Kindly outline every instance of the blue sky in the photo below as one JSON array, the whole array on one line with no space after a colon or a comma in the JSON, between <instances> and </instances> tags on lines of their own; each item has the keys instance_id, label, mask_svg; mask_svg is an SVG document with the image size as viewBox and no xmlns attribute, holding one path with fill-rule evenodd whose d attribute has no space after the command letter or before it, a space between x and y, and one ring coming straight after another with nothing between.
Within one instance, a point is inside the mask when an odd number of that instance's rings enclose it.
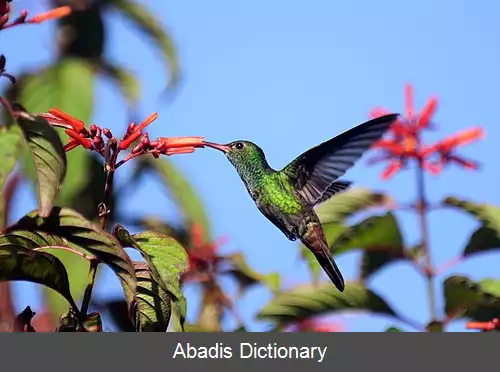
<instances>
[{"instance_id":1,"label":"blue sky","mask_svg":"<svg viewBox=\"0 0 500 372\"><path fill-rule=\"evenodd\" d=\"M495 140L500 134L497 123L500 83L498 37L500 26L495 18L500 6L492 1L482 2L480 7L464 0L379 1L353 0L348 2L320 1L309 3L303 1L243 2L219 1L201 2L152 0L143 2L160 17L175 39L184 75L183 85L174 101L166 103L158 98L166 81L161 60L149 43L115 15L110 15L108 57L135 70L142 83L143 93L139 108L142 116L158 110L160 117L150 131L151 136L201 135L218 142L246 139L256 142L264 149L272 166L279 169L305 150L365 120L370 109L379 105L401 112L404 108L404 84L414 83L416 107L421 109L430 95L438 95L440 109L435 117L439 130L428 134L427 139L432 141L478 123L485 127L487 136L482 142L464 147L460 153L484 163L481 171L473 174L452 166L439 177L427 177L428 194L436 202L449 194L499 204ZM256 210L234 169L220 153L208 150L171 158L187 175L202 196L213 225L214 236L230 235L225 251L241 250L256 269L263 272L280 271L287 286L308 281L308 272L298 258L298 248ZM424 280L407 264L396 264L378 273L368 284L397 310L423 323L429 316ZM13 72L47 63L53 58L52 24L29 26L1 33L2 53L6 54ZM440 265L459 253L476 225L475 221L454 211L439 211L431 214L430 223L433 262ZM367 168L362 160L345 175L359 186L385 191L402 201L410 201L414 196L414 176L412 172L401 173L388 183L379 179L382 166ZM98 88L94 121L118 130L126 125L127 118L123 100L113 86L102 80ZM144 182L129 203L129 211L146 211L170 219L177 213L157 182ZM438 295L442 293L442 282L448 275L462 273L475 280L499 276L500 254L476 257L446 273L435 282ZM265 325L253 321L254 313L269 300L269 293L253 289L236 305L251 330L262 330ZM356 315L341 318L349 331L380 331L393 322L377 317ZM405 212L398 214L408 244L417 243L416 217ZM39 303L39 295L27 284L16 284L20 295L17 299L18 308ZM346 278L353 278L357 274L359 254L340 256L337 261ZM94 295L101 297L118 295L119 285L115 279L107 275ZM32 191L27 188L21 192L16 217L35 207ZM35 11L44 9L36 0L17 0L14 5ZM462 332L464 323L458 322L448 329ZM29 44L29 53L19 45ZM190 314L197 309L190 305Z\"/></svg>"}]
</instances>

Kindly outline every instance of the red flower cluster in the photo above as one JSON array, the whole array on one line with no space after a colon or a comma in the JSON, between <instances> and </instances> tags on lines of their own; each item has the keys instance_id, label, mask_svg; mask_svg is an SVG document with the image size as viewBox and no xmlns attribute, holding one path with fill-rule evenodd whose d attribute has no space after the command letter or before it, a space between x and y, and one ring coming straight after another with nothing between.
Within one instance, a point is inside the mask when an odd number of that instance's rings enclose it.
<instances>
[{"instance_id":1,"label":"red flower cluster","mask_svg":"<svg viewBox=\"0 0 500 372\"><path fill-rule=\"evenodd\" d=\"M203 142L204 137L181 137L171 138L159 137L154 141L150 141L148 133L143 132L145 128L158 118L157 112L152 114L138 125L134 122L130 123L125 134L121 140L117 141L108 128L101 129L98 125L93 124L87 129L84 122L56 108L51 108L48 113L44 113L39 115L50 123L52 126L64 128L66 133L70 138L69 142L64 146L65 151L70 151L76 147L81 146L88 150L95 151L104 156L106 146L103 138L103 134L112 143L116 143L117 151L127 150L134 142L139 141L128 156L116 164L116 168L122 165L129 160L141 155L150 154L157 158L162 154L169 156L175 154L182 154L194 152L196 148L204 147Z\"/></svg>"},{"instance_id":2,"label":"red flower cluster","mask_svg":"<svg viewBox=\"0 0 500 372\"><path fill-rule=\"evenodd\" d=\"M0 29L5 29L13 27L22 24L38 24L48 20L54 19L58 19L67 16L72 12L71 7L67 6L59 7L49 11L45 13L40 14L28 19L28 11L23 9L21 12L20 16L10 23L6 23L9 21L11 9L11 0L0 0Z\"/></svg>"},{"instance_id":3,"label":"red flower cluster","mask_svg":"<svg viewBox=\"0 0 500 372\"><path fill-rule=\"evenodd\" d=\"M314 332L318 333L329 332L343 332L343 327L338 324L330 322L320 321L316 319L308 318L294 324L288 329L292 332Z\"/></svg>"},{"instance_id":4,"label":"red flower cluster","mask_svg":"<svg viewBox=\"0 0 500 372\"><path fill-rule=\"evenodd\" d=\"M469 322L466 324L466 328L469 329L473 329L486 331L490 332L494 330L500 330L500 319L496 318L495 318L488 322Z\"/></svg>"},{"instance_id":5,"label":"red flower cluster","mask_svg":"<svg viewBox=\"0 0 500 372\"><path fill-rule=\"evenodd\" d=\"M218 273L219 265L226 259L218 254L218 250L227 242L228 238L223 236L213 242L207 243L204 240L202 234L201 226L197 224L193 224L191 230L191 244L188 250L187 250L189 258L189 270L184 274L183 279L184 281L195 282L206 282L214 279L214 276Z\"/></svg>"},{"instance_id":6,"label":"red flower cluster","mask_svg":"<svg viewBox=\"0 0 500 372\"><path fill-rule=\"evenodd\" d=\"M439 174L445 166L453 162L458 164L465 168L474 170L478 168L478 164L454 154L456 149L469 143L483 138L484 132L481 127L470 128L448 137L430 146L426 146L422 141L421 135L423 131L431 127L431 119L437 109L438 101L435 97L429 99L426 105L420 114L415 114L413 103L413 87L407 84L405 93L406 97L406 118L397 120L390 128L390 139L382 139L375 143L373 148L382 150L382 155L370 160L370 164L382 161L389 160L389 164L382 175L382 179L389 179L402 168L412 159L417 161L422 168L435 175ZM387 109L377 108L371 112L371 117L378 117L389 113ZM438 161L433 161L428 160L434 155L438 155Z\"/></svg>"}]
</instances>

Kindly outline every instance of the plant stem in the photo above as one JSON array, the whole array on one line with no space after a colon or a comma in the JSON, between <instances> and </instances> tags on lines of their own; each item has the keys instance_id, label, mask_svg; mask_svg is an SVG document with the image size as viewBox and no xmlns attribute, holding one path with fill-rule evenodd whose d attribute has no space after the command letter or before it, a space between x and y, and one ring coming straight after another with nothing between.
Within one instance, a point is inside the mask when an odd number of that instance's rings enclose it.
<instances>
[{"instance_id":1,"label":"plant stem","mask_svg":"<svg viewBox=\"0 0 500 372\"><path fill-rule=\"evenodd\" d=\"M81 309L81 314L84 316L88 315L87 314L88 309L91 297L96 275L98 265L98 261L93 259L90 263L89 274L89 282L86 288L83 299Z\"/></svg>"},{"instance_id":2,"label":"plant stem","mask_svg":"<svg viewBox=\"0 0 500 372\"><path fill-rule=\"evenodd\" d=\"M106 177L104 191L103 200L98 207L98 213L102 230L105 230L108 220L109 212L109 202L111 198L113 187L113 182L116 162L118 155L117 144L116 140L111 140L106 143L105 156L105 167ZM89 274L89 282L85 291L82 303L81 312L86 317L91 298L99 261L96 259L90 261Z\"/></svg>"},{"instance_id":3,"label":"plant stem","mask_svg":"<svg viewBox=\"0 0 500 372\"><path fill-rule=\"evenodd\" d=\"M416 169L417 183L417 211L419 219L421 238L421 243L425 259L425 273L427 281L428 295L429 306L431 321L436 320L436 300L433 278L433 274L432 263L429 246L429 237L427 216L428 206L425 189L425 181L424 179L425 173L423 165L421 161Z\"/></svg>"}]
</instances>

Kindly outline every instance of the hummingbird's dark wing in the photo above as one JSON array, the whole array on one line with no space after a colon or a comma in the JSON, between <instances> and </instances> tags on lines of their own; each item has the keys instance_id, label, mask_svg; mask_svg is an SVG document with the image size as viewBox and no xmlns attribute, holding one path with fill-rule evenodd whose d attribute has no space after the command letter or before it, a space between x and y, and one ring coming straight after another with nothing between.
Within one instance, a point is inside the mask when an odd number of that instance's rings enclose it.
<instances>
[{"instance_id":1,"label":"hummingbird's dark wing","mask_svg":"<svg viewBox=\"0 0 500 372\"><path fill-rule=\"evenodd\" d=\"M339 192L344 191L349 188L352 184L352 182L346 181L336 181L330 185L320 198L316 201L315 205L319 204L327 200L333 195Z\"/></svg>"},{"instance_id":2,"label":"hummingbird's dark wing","mask_svg":"<svg viewBox=\"0 0 500 372\"><path fill-rule=\"evenodd\" d=\"M331 196L336 192L335 188L330 188L337 178L343 175L376 141L380 139L391 125L397 118L399 114L390 114L370 120L351 129L307 151L295 159L282 170L288 176L296 189L309 204L313 206Z\"/></svg>"}]
</instances>

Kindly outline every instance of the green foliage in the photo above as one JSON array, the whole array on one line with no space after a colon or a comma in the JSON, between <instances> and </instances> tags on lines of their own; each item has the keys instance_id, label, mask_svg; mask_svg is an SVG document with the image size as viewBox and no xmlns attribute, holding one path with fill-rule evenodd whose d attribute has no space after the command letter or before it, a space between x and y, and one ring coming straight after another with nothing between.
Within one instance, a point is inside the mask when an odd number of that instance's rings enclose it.
<instances>
[{"instance_id":1,"label":"green foliage","mask_svg":"<svg viewBox=\"0 0 500 372\"><path fill-rule=\"evenodd\" d=\"M482 224L479 228L475 230L465 248L463 254L465 256L469 256L475 254L487 252L491 250L500 248L500 207L487 204L477 203L452 197L449 197L444 200L444 204L458 209L470 215L478 220Z\"/></svg>"},{"instance_id":2,"label":"green foliage","mask_svg":"<svg viewBox=\"0 0 500 372\"><path fill-rule=\"evenodd\" d=\"M484 279L476 283L466 277L460 276L453 276L445 280L444 285L444 294L446 302L445 307L445 311L448 317L453 319L460 318L468 318L479 321L489 321L494 318L500 316L500 280L488 279Z\"/></svg>"},{"instance_id":3,"label":"green foliage","mask_svg":"<svg viewBox=\"0 0 500 372\"><path fill-rule=\"evenodd\" d=\"M279 293L263 308L259 314L259 318L272 320L276 322L285 324L291 322L299 321L311 317L335 312L353 310L363 310L375 313L394 317L398 317L395 311L379 296L375 293L359 283L352 282L346 284L345 291L341 293L333 286L329 283L317 285L307 285L299 286L288 291Z\"/></svg>"},{"instance_id":4,"label":"green foliage","mask_svg":"<svg viewBox=\"0 0 500 372\"><path fill-rule=\"evenodd\" d=\"M34 163L36 174L36 179L38 202L41 217L47 217L50 213L55 199L66 174L66 157L63 146L55 130L42 118L33 116L24 111L18 113L17 121L30 149Z\"/></svg>"},{"instance_id":5,"label":"green foliage","mask_svg":"<svg viewBox=\"0 0 500 372\"><path fill-rule=\"evenodd\" d=\"M138 331L147 332L166 332L170 320L171 308L171 294L166 291L162 288L162 283L157 281L162 279L160 278L155 279L156 276L146 263L139 262L134 262L134 266L137 279L137 301L135 313L135 323Z\"/></svg>"},{"instance_id":6,"label":"green foliage","mask_svg":"<svg viewBox=\"0 0 500 372\"><path fill-rule=\"evenodd\" d=\"M110 5L120 12L143 33L149 37L156 45L160 51L166 58L169 64L170 70L170 85L173 89L178 84L180 76L180 68L173 41L167 33L163 29L160 22L157 19L145 6L138 4L130 0L105 0L103 4Z\"/></svg>"},{"instance_id":7,"label":"green foliage","mask_svg":"<svg viewBox=\"0 0 500 372\"><path fill-rule=\"evenodd\" d=\"M5 125L0 127L0 157L2 161L0 165L0 190L4 189L4 188L9 176L14 169L19 155L21 143L21 137L19 127L14 125L5 126ZM4 226L8 221L3 221L4 217L5 200L3 203L0 203L0 226Z\"/></svg>"},{"instance_id":8,"label":"green foliage","mask_svg":"<svg viewBox=\"0 0 500 372\"><path fill-rule=\"evenodd\" d=\"M91 120L94 95L94 79L92 66L88 62L72 57L63 57L51 65L19 76L18 82L7 94L14 102L19 101L31 112L46 112L50 109L56 107L87 123ZM66 155L69 166L66 171L65 181L61 186L53 180L52 187L60 187L56 201L57 205L74 208L78 205L91 205L82 194L87 187L90 179L96 181L89 155L81 149L76 149ZM88 271L88 266L72 254L64 251L59 251L54 253L65 265L69 273L74 296L78 299L82 296L87 284L86 275ZM66 304L51 292L46 292L47 299L54 314L60 314L65 308ZM36 175L33 165L33 157L25 151L23 164L26 175L35 183ZM60 133L60 138L67 143L67 137L64 133ZM98 193L101 199L103 186L101 186ZM61 145L54 145L60 152ZM55 315L56 320L59 315ZM81 212L86 210L77 210Z\"/></svg>"},{"instance_id":9,"label":"green foliage","mask_svg":"<svg viewBox=\"0 0 500 372\"><path fill-rule=\"evenodd\" d=\"M188 257L184 248L174 239L168 236L158 233L148 231L131 236L121 225L115 228L115 234L124 246L137 249L143 256L146 261L148 269L146 273L143 267L141 270L146 281L149 277L151 283L156 283L161 289L157 296L163 300L169 297L169 305L173 302L177 319L181 328L183 327L185 320L187 308L186 300L182 291L181 292L179 277L188 269ZM143 283L143 289L148 287ZM170 307L168 311L170 314Z\"/></svg>"},{"instance_id":10,"label":"green foliage","mask_svg":"<svg viewBox=\"0 0 500 372\"><path fill-rule=\"evenodd\" d=\"M393 326L389 327L385 332L404 332L404 331L397 327Z\"/></svg>"},{"instance_id":11,"label":"green foliage","mask_svg":"<svg viewBox=\"0 0 500 372\"><path fill-rule=\"evenodd\" d=\"M98 227L75 211L65 208L54 207L47 218L42 218L36 209L25 216L16 223L8 228L6 232L23 231L29 231L49 234L55 237L59 237L65 240L67 245L84 253L89 253L93 255L102 262L108 265L117 274L120 279L128 302L132 303L134 299L135 288L136 284L135 273L131 260L122 248L119 242L111 235L103 231Z\"/></svg>"},{"instance_id":12,"label":"green foliage","mask_svg":"<svg viewBox=\"0 0 500 372\"><path fill-rule=\"evenodd\" d=\"M100 312L108 312L122 331L164 332L168 329L196 332L223 331L223 317L230 312L238 323L233 332L247 332L232 300L219 280L222 275L238 286L238 296L255 287L268 289L272 297L259 313L257 318L273 322L273 331L281 331L290 325L305 325L317 316L354 311L361 311L385 316L427 332L444 332L449 322L462 317L484 323L500 317L500 280L489 278L475 282L464 276L451 276L444 281L444 318L432 313L430 320L419 325L396 312L389 303L368 287L367 280L397 261L406 261L415 265L428 283L431 307L434 308L433 278L442 272L428 263L429 248L428 234L422 223L421 241L410 247L406 244L395 213L397 205L388 194L357 188L338 193L317 208L332 253L336 256L349 252L362 251L359 280L347 282L345 292L340 292L329 282L318 282L322 270L313 255L303 245L299 246L315 282L284 289L282 285L286 280L278 272L261 273L250 266L242 252L220 253L218 242L213 242L208 214L199 195L179 169L164 157L156 159L150 155L136 159L136 170L125 185L130 187L144 174L155 174L179 210L179 216L171 222L133 212L132 216L121 216L117 196L112 181L118 155L115 139L109 141L105 152L96 147L92 153L104 157L106 164L79 147L66 155L63 145L67 137L36 114L57 108L89 124L92 118L97 76L107 77L119 87L130 108L139 101L142 86L130 70L105 58L106 32L106 10L117 10L141 32L154 42L170 66L170 88L179 85L180 69L173 41L163 29L160 21L144 6L129 0L103 0L89 5L58 21L59 30L72 37L59 38L57 48L59 57L50 65L21 74L7 94L12 107L4 100L6 125L0 126L0 187L5 190L8 179L21 158L23 173L35 186L39 207L8 227L4 221L11 198L0 203L0 215L3 231L0 235L0 281L29 281L46 287L48 303L59 332L102 332L101 313L87 313L98 265L105 264L118 276L125 298L93 304ZM479 222L456 263L477 253L485 253L500 248L500 207L448 196L443 204L468 214ZM186 321L187 303L184 293L185 285L197 285L201 292L200 311L196 320ZM428 211L425 194L420 190L418 200L410 208L424 219ZM142 231L132 234L122 225L116 224L111 235L105 226L123 220ZM127 247L139 251L145 262L131 261ZM31 327L32 312L29 306L23 313L26 318L25 325ZM382 212L352 220L378 207ZM404 332L399 327L391 326L385 332ZM11 108L16 111L16 120L12 119ZM83 296L81 308L76 305Z\"/></svg>"},{"instance_id":13,"label":"green foliage","mask_svg":"<svg viewBox=\"0 0 500 372\"><path fill-rule=\"evenodd\" d=\"M65 268L61 262L54 256L45 252L40 252L39 248L50 248L55 239L47 238L41 235L20 231L20 232L0 235L0 281L29 281L35 283L44 285L59 293L73 308L77 308L71 295L67 273Z\"/></svg>"}]
</instances>

